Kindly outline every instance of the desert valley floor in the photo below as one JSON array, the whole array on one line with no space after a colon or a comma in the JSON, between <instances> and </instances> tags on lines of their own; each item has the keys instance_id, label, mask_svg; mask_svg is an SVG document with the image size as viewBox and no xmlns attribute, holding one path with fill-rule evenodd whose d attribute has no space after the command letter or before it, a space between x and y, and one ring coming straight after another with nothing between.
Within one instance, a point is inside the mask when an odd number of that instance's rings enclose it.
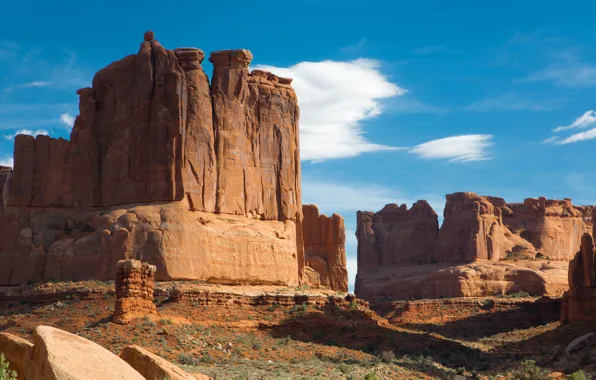
<instances>
[{"instance_id":1,"label":"desert valley floor","mask_svg":"<svg viewBox=\"0 0 596 380\"><path fill-rule=\"evenodd\" d=\"M320 300L346 295L329 291L269 286L253 287L210 285L193 282L157 283L155 292L158 315L152 315L126 325L112 323L115 296L113 282L50 283L0 289L0 329L30 340L34 328L40 324L57 327L89 339L117 354L127 345L137 344L179 365L189 373L202 373L217 379L433 379L497 378L521 366L524 361L533 360L540 366L549 368L555 379L579 370L580 365L587 374L595 371L593 352L584 349L580 354L567 355L562 352L572 340L590 331L591 325L579 323L562 326L559 321L561 303L558 299L527 297L526 293L506 297L441 299L406 301L379 301L369 304L355 300L334 305Z\"/></svg>"}]
</instances>

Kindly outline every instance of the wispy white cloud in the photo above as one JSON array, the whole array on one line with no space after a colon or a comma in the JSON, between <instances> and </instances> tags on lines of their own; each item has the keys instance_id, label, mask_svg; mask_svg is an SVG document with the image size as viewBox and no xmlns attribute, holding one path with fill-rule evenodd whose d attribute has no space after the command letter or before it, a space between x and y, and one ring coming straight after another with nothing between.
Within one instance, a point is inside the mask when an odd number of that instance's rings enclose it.
<instances>
[{"instance_id":1,"label":"wispy white cloud","mask_svg":"<svg viewBox=\"0 0 596 380\"><path fill-rule=\"evenodd\" d=\"M407 91L393 83L382 73L380 61L362 58L352 61L336 61L302 62L287 68L259 65L254 68L270 71L281 76L294 78L293 84L298 96L301 113L300 127L301 139L301 159L308 161L315 161L351 157L367 152L397 149L393 147L367 141L363 128L363 123L383 113L382 100L402 95Z\"/></svg>"},{"instance_id":2,"label":"wispy white cloud","mask_svg":"<svg viewBox=\"0 0 596 380\"><path fill-rule=\"evenodd\" d=\"M8 156L4 157L5 158L0 159L0 166L13 167L14 167L14 161L12 157Z\"/></svg>"},{"instance_id":3,"label":"wispy white cloud","mask_svg":"<svg viewBox=\"0 0 596 380\"><path fill-rule=\"evenodd\" d=\"M491 158L489 150L493 144L492 141L493 136L488 134L475 134L471 135L464 135L448 137L427 142L416 146L410 149L410 152L417 155L422 158L429 159L446 159L450 162L463 162L487 160Z\"/></svg>"},{"instance_id":4,"label":"wispy white cloud","mask_svg":"<svg viewBox=\"0 0 596 380\"><path fill-rule=\"evenodd\" d=\"M59 119L61 124L62 124L70 130L74 125L75 118L74 116L69 114L70 113L64 113L62 114L61 114Z\"/></svg>"},{"instance_id":5,"label":"wispy white cloud","mask_svg":"<svg viewBox=\"0 0 596 380\"><path fill-rule=\"evenodd\" d=\"M573 143L581 141L590 140L596 138L596 128L595 128L582 132L574 134L556 143L559 145Z\"/></svg>"},{"instance_id":6,"label":"wispy white cloud","mask_svg":"<svg viewBox=\"0 0 596 380\"><path fill-rule=\"evenodd\" d=\"M361 52L364 47L368 44L368 40L365 38L361 38L359 41L354 44L346 46L340 48L340 51L346 54L357 54Z\"/></svg>"},{"instance_id":7,"label":"wispy white cloud","mask_svg":"<svg viewBox=\"0 0 596 380\"><path fill-rule=\"evenodd\" d=\"M558 99L550 100L539 100L531 96L512 93L506 93L496 97L482 100L469 105L464 109L471 111L480 112L503 111L522 111L526 110L531 111L550 111L559 108L562 100Z\"/></svg>"},{"instance_id":8,"label":"wispy white cloud","mask_svg":"<svg viewBox=\"0 0 596 380\"><path fill-rule=\"evenodd\" d=\"M7 87L2 91L7 92L8 92L20 89L37 88L50 86L52 82L42 81L33 81L31 82L24 83L22 84L18 84Z\"/></svg>"},{"instance_id":9,"label":"wispy white cloud","mask_svg":"<svg viewBox=\"0 0 596 380\"><path fill-rule=\"evenodd\" d=\"M563 145L596 138L596 111L592 110L589 110L574 120L571 124L554 128L552 132L556 133L573 129L580 129L594 127L589 130L573 134L565 138L558 136L553 136L544 140L543 143L559 145Z\"/></svg>"},{"instance_id":10,"label":"wispy white cloud","mask_svg":"<svg viewBox=\"0 0 596 380\"><path fill-rule=\"evenodd\" d=\"M559 137L558 136L555 136L548 138L544 140L543 139L543 143L551 144L555 144L559 141Z\"/></svg>"},{"instance_id":11,"label":"wispy white cloud","mask_svg":"<svg viewBox=\"0 0 596 380\"><path fill-rule=\"evenodd\" d=\"M4 136L6 140L12 140L16 137L14 136L21 134L34 136L41 135L49 135L49 131L40 129L36 130L22 129L18 130L12 134L7 134Z\"/></svg>"},{"instance_id":12,"label":"wispy white cloud","mask_svg":"<svg viewBox=\"0 0 596 380\"><path fill-rule=\"evenodd\" d=\"M581 128L586 128L592 126L596 124L596 112L593 110L589 110L579 117L574 120L572 124L565 126L560 126L554 129L553 132L558 132L570 129Z\"/></svg>"},{"instance_id":13,"label":"wispy white cloud","mask_svg":"<svg viewBox=\"0 0 596 380\"><path fill-rule=\"evenodd\" d=\"M557 63L553 64L529 76L524 80L530 82L547 81L563 87L584 87L596 85L596 66L579 62L568 62L564 63Z\"/></svg>"}]
</instances>

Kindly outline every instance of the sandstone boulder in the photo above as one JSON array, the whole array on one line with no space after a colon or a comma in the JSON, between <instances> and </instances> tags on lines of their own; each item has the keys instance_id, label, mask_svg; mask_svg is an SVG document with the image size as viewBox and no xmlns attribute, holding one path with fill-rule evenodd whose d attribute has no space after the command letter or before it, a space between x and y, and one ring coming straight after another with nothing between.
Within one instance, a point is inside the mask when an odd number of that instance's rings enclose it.
<instances>
[{"instance_id":1,"label":"sandstone boulder","mask_svg":"<svg viewBox=\"0 0 596 380\"><path fill-rule=\"evenodd\" d=\"M348 275L346 263L345 240L345 228L343 219L339 214L334 214L330 217L320 214L316 205L303 205L303 214L302 227L306 265L317 272L318 276L314 276L308 281L312 285L319 285L328 286L332 289L340 291L347 292L348 288Z\"/></svg>"},{"instance_id":2,"label":"sandstone boulder","mask_svg":"<svg viewBox=\"0 0 596 380\"><path fill-rule=\"evenodd\" d=\"M18 378L16 379L21 380L25 379L24 375L26 367L25 366L25 360L27 355L29 355L29 351L33 348L33 344L26 340L8 333L0 333L0 353L4 354L5 357L9 364L11 369L17 372Z\"/></svg>"},{"instance_id":3,"label":"sandstone boulder","mask_svg":"<svg viewBox=\"0 0 596 380\"><path fill-rule=\"evenodd\" d=\"M34 341L34 347L30 351L26 361L25 379L30 380L144 380L143 376L123 360L97 344L73 334L47 326L38 326L33 333Z\"/></svg>"},{"instance_id":4,"label":"sandstone boulder","mask_svg":"<svg viewBox=\"0 0 596 380\"><path fill-rule=\"evenodd\" d=\"M120 356L123 360L129 364L143 376L146 380L160 380L164 379L173 380L187 380L200 379L207 380L212 379L208 376L199 374L189 374L168 361L154 354L139 346L133 345L124 348Z\"/></svg>"}]
</instances>

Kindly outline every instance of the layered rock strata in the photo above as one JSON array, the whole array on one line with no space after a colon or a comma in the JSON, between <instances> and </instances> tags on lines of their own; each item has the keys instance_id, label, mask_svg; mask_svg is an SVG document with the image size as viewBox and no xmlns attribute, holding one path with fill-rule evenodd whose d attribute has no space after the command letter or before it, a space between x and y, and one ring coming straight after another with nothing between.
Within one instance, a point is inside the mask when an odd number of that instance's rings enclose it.
<instances>
[{"instance_id":1,"label":"layered rock strata","mask_svg":"<svg viewBox=\"0 0 596 380\"><path fill-rule=\"evenodd\" d=\"M321 285L329 287L334 290L348 292L348 274L346 266L345 235L345 227L343 218L339 214L334 214L330 217L319 213L319 208L315 205L303 205L303 217L302 228L304 240L304 246L305 258L308 280L311 285Z\"/></svg>"},{"instance_id":2,"label":"layered rock strata","mask_svg":"<svg viewBox=\"0 0 596 380\"><path fill-rule=\"evenodd\" d=\"M570 199L558 200L550 200L543 197L539 198L526 198L523 203L505 203L501 198L487 197L491 202L501 210L503 222L510 231L532 244L539 253L553 260L570 261L580 247L581 236L586 232L592 233L592 224L591 219L592 206L574 206Z\"/></svg>"},{"instance_id":3,"label":"layered rock strata","mask_svg":"<svg viewBox=\"0 0 596 380\"><path fill-rule=\"evenodd\" d=\"M569 290L563 296L563 304L561 314L561 322L596 321L596 254L594 248L594 241L590 234L586 233L582 236L580 249L570 263L568 275Z\"/></svg>"},{"instance_id":4,"label":"layered rock strata","mask_svg":"<svg viewBox=\"0 0 596 380\"><path fill-rule=\"evenodd\" d=\"M155 285L154 279L156 267L136 260L122 260L117 263L115 282L115 287L116 297L113 318L113 322L121 324L126 324L132 320L153 314L157 314L156 306L153 302L154 289Z\"/></svg>"},{"instance_id":5,"label":"layered rock strata","mask_svg":"<svg viewBox=\"0 0 596 380\"><path fill-rule=\"evenodd\" d=\"M194 279L234 284L299 285L304 275L298 124L299 111L291 80L263 71L247 69L253 55L247 50L218 51L209 56L214 68L211 84L202 67L204 52L195 48L165 49L149 31L137 52L109 65L94 76L92 87L79 90L79 111L69 140L19 135L15 138L14 170L0 169L0 284L5 285L52 280L112 279L117 261L124 259L139 259L156 266L157 280Z\"/></svg>"},{"instance_id":6,"label":"layered rock strata","mask_svg":"<svg viewBox=\"0 0 596 380\"><path fill-rule=\"evenodd\" d=\"M406 206L388 205L377 213L357 212L358 266L356 292L358 296L367 299L386 296L402 298L415 297L422 298L495 295L518 292L525 292L535 295L561 295L566 287L566 273L572 250L579 249L580 236L590 228L592 206L573 206L570 200L527 199L523 204L508 204L501 198L479 196L473 193L447 194L443 225L438 229L437 215L425 201L418 201L409 211Z\"/></svg>"}]
</instances>

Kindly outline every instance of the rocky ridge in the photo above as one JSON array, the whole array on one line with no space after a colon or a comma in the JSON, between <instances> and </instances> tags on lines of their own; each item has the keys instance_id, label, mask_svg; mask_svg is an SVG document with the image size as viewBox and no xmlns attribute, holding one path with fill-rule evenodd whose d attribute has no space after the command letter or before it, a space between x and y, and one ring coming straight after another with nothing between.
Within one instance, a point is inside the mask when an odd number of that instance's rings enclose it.
<instances>
[{"instance_id":1,"label":"rocky ridge","mask_svg":"<svg viewBox=\"0 0 596 380\"><path fill-rule=\"evenodd\" d=\"M565 291L568 262L578 248L581 235L591 229L591 207L572 205L571 200L526 199L523 204L508 204L501 198L480 196L473 193L447 194L443 225L439 228L437 215L426 201L418 201L408 210L407 206L387 205L379 213L357 212L358 270L356 281L356 294L366 299L387 296L405 298L413 297L424 298L498 295L519 292L525 292L535 295L560 295Z\"/></svg>"}]
</instances>

